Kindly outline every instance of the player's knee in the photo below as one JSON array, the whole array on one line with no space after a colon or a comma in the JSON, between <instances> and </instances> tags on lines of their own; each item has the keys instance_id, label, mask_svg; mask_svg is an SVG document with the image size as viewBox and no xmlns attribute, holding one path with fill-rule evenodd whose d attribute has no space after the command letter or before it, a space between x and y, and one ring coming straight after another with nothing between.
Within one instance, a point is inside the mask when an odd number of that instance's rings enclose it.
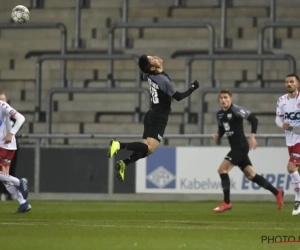
<instances>
[{"instance_id":1,"label":"player's knee","mask_svg":"<svg viewBox=\"0 0 300 250\"><path fill-rule=\"evenodd\" d=\"M155 149L156 148L151 145L148 145L148 154L146 155L152 155L150 154L154 153Z\"/></svg>"},{"instance_id":2,"label":"player's knee","mask_svg":"<svg viewBox=\"0 0 300 250\"><path fill-rule=\"evenodd\" d=\"M218 174L224 174L228 173L228 169L227 169L223 167L219 167L218 172Z\"/></svg>"},{"instance_id":3,"label":"player's knee","mask_svg":"<svg viewBox=\"0 0 300 250\"><path fill-rule=\"evenodd\" d=\"M248 173L250 174L246 174L246 178L251 181L253 180L256 174L254 173Z\"/></svg>"},{"instance_id":4,"label":"player's knee","mask_svg":"<svg viewBox=\"0 0 300 250\"><path fill-rule=\"evenodd\" d=\"M293 173L297 171L297 165L296 165L293 163L289 162L287 166L287 170L289 174Z\"/></svg>"}]
</instances>

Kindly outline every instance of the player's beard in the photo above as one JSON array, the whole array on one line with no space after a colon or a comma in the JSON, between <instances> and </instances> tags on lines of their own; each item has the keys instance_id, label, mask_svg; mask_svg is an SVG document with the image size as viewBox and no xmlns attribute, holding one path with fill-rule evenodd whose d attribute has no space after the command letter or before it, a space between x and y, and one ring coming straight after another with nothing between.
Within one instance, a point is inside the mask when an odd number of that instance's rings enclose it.
<instances>
[{"instance_id":1,"label":"player's beard","mask_svg":"<svg viewBox=\"0 0 300 250\"><path fill-rule=\"evenodd\" d=\"M287 88L287 92L291 94L295 92L296 91L297 91L296 87L295 89L291 88Z\"/></svg>"}]
</instances>

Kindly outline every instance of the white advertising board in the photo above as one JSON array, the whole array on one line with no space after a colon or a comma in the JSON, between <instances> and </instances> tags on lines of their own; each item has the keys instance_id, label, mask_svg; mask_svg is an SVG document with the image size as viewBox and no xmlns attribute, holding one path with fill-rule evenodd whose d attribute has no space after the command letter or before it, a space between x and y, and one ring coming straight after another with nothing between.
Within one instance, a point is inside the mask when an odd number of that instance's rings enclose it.
<instances>
[{"instance_id":1,"label":"white advertising board","mask_svg":"<svg viewBox=\"0 0 300 250\"><path fill-rule=\"evenodd\" d=\"M170 193L185 194L218 194L222 193L220 177L217 171L220 164L230 149L226 147L179 147L175 148L171 147L162 148L158 148L156 152L147 158L138 161L136 167L136 193ZM263 176L277 188L283 188L286 194L292 194L294 193L286 167L289 158L287 148L281 147L266 147L250 151L249 156L257 173ZM238 167L234 167L229 174L231 181L231 194L270 194L270 192L260 187L247 179Z\"/></svg>"}]
</instances>

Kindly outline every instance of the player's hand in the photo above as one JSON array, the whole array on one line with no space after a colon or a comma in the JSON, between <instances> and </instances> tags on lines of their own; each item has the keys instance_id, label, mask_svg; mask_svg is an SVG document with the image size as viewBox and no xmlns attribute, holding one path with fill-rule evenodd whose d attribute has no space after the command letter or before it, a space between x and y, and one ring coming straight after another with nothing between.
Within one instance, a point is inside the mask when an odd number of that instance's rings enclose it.
<instances>
[{"instance_id":1,"label":"player's hand","mask_svg":"<svg viewBox=\"0 0 300 250\"><path fill-rule=\"evenodd\" d=\"M286 130L290 127L290 124L287 122L284 122L282 127L285 131Z\"/></svg>"},{"instance_id":2,"label":"player's hand","mask_svg":"<svg viewBox=\"0 0 300 250\"><path fill-rule=\"evenodd\" d=\"M191 83L191 87L194 91L195 90L199 88L199 84L198 81L193 81L195 82Z\"/></svg>"},{"instance_id":3,"label":"player's hand","mask_svg":"<svg viewBox=\"0 0 300 250\"><path fill-rule=\"evenodd\" d=\"M217 134L216 133L213 137L214 140L217 141L219 140L219 135Z\"/></svg>"},{"instance_id":4,"label":"player's hand","mask_svg":"<svg viewBox=\"0 0 300 250\"><path fill-rule=\"evenodd\" d=\"M5 136L4 140L4 144L8 144L11 143L13 135L14 134L9 133Z\"/></svg>"},{"instance_id":5,"label":"player's hand","mask_svg":"<svg viewBox=\"0 0 300 250\"><path fill-rule=\"evenodd\" d=\"M255 137L252 135L250 135L249 141L249 145L250 149L251 149L255 150L257 147L257 143Z\"/></svg>"}]
</instances>

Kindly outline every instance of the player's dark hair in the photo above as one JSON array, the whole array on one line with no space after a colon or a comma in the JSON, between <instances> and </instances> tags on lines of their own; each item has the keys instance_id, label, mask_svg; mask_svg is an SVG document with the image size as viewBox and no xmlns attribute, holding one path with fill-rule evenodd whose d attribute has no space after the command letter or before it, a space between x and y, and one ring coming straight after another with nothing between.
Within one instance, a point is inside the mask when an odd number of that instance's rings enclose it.
<instances>
[{"instance_id":1,"label":"player's dark hair","mask_svg":"<svg viewBox=\"0 0 300 250\"><path fill-rule=\"evenodd\" d=\"M295 78L299 83L300 81L299 77L295 74L291 73L293 74L289 74L285 77L287 78L288 77L295 77Z\"/></svg>"},{"instance_id":2,"label":"player's dark hair","mask_svg":"<svg viewBox=\"0 0 300 250\"><path fill-rule=\"evenodd\" d=\"M226 89L222 89L219 91L219 95L222 94L228 94L231 98L232 96L232 92L230 90Z\"/></svg>"},{"instance_id":3,"label":"player's dark hair","mask_svg":"<svg viewBox=\"0 0 300 250\"><path fill-rule=\"evenodd\" d=\"M139 67L142 72L146 74L150 74L152 71L151 72L151 67L152 67L147 56L148 55L144 55L140 56L138 64L139 64Z\"/></svg>"}]
</instances>

